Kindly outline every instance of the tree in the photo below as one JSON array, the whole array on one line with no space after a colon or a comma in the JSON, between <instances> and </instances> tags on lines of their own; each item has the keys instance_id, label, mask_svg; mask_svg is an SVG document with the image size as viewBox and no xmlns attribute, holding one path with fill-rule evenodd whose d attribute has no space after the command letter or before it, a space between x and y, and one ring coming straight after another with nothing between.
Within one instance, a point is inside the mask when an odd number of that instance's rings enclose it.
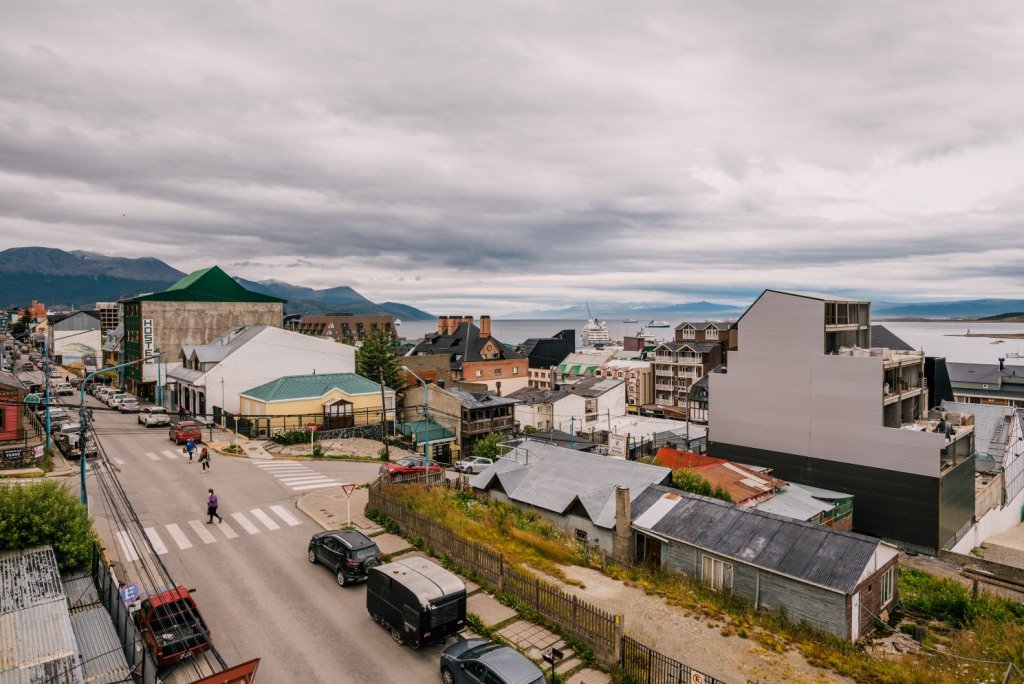
<instances>
[{"instance_id":1,"label":"tree","mask_svg":"<svg viewBox=\"0 0 1024 684\"><path fill-rule=\"evenodd\" d=\"M22 311L22 312L17 321L12 325L11 330L13 336L20 337L28 332L32 319L28 307Z\"/></svg>"},{"instance_id":2,"label":"tree","mask_svg":"<svg viewBox=\"0 0 1024 684\"><path fill-rule=\"evenodd\" d=\"M507 437L504 434L497 432L491 432L484 436L476 442L473 448L473 453L477 456L495 459L509 452L510 448L503 444Z\"/></svg>"},{"instance_id":3,"label":"tree","mask_svg":"<svg viewBox=\"0 0 1024 684\"><path fill-rule=\"evenodd\" d=\"M20 550L42 545L51 545L54 549L60 570L77 570L88 565L91 559L95 534L87 510L74 495L57 482L51 480L24 485L0 484L0 549Z\"/></svg>"},{"instance_id":4,"label":"tree","mask_svg":"<svg viewBox=\"0 0 1024 684\"><path fill-rule=\"evenodd\" d=\"M684 491L714 498L733 503L733 499L727 490L720 485L712 486L708 480L691 468L681 468L674 471L672 479L674 486Z\"/></svg>"},{"instance_id":5,"label":"tree","mask_svg":"<svg viewBox=\"0 0 1024 684\"><path fill-rule=\"evenodd\" d=\"M394 391L399 395L404 392L406 383L401 371L401 363L398 344L397 340L390 330L382 328L373 328L369 333L356 353L357 359L357 372L364 377L379 383L383 372L383 384Z\"/></svg>"}]
</instances>

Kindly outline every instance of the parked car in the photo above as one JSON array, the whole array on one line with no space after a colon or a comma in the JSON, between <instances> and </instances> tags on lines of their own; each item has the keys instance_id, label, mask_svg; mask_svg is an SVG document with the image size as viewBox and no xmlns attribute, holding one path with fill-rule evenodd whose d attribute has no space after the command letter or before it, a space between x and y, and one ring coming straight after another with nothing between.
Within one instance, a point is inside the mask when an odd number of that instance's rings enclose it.
<instances>
[{"instance_id":1,"label":"parked car","mask_svg":"<svg viewBox=\"0 0 1024 684\"><path fill-rule=\"evenodd\" d=\"M106 399L108 406L112 408L116 408L122 400L130 396L126 393L122 392L118 392L109 395Z\"/></svg>"},{"instance_id":2,"label":"parked car","mask_svg":"<svg viewBox=\"0 0 1024 684\"><path fill-rule=\"evenodd\" d=\"M310 562L323 564L336 574L337 583L342 587L350 583L365 580L369 568L379 565L381 553L375 543L360 531L338 531L321 532L313 535L308 545L308 557Z\"/></svg>"},{"instance_id":3,"label":"parked car","mask_svg":"<svg viewBox=\"0 0 1024 684\"><path fill-rule=\"evenodd\" d=\"M148 406L140 409L138 416L138 423L148 427L164 425L170 425L170 416L164 407L156 406Z\"/></svg>"},{"instance_id":4,"label":"parked car","mask_svg":"<svg viewBox=\"0 0 1024 684\"><path fill-rule=\"evenodd\" d=\"M428 469L427 464L427 459L422 457L405 457L393 463L387 463L380 466L379 473L389 477L394 481L400 481L424 476ZM431 461L429 467L430 474L440 473L443 469L435 462Z\"/></svg>"},{"instance_id":5,"label":"parked car","mask_svg":"<svg viewBox=\"0 0 1024 684\"><path fill-rule=\"evenodd\" d=\"M202 435L201 426L193 421L181 421L169 427L169 437L176 445L184 443L191 440L197 443L201 441Z\"/></svg>"},{"instance_id":6,"label":"parked car","mask_svg":"<svg viewBox=\"0 0 1024 684\"><path fill-rule=\"evenodd\" d=\"M74 388L68 382L61 382L55 383L51 386L51 392L56 395L63 396L69 396L74 394Z\"/></svg>"},{"instance_id":7,"label":"parked car","mask_svg":"<svg viewBox=\"0 0 1024 684\"><path fill-rule=\"evenodd\" d=\"M117 405L118 410L123 413L139 412L139 403L137 398L129 396L125 396Z\"/></svg>"},{"instance_id":8,"label":"parked car","mask_svg":"<svg viewBox=\"0 0 1024 684\"><path fill-rule=\"evenodd\" d=\"M199 612L198 608L188 589L182 586L176 586L150 595L143 599L139 610L134 613L134 619L144 643L155 659L158 668L163 668L210 649L210 631Z\"/></svg>"},{"instance_id":9,"label":"parked car","mask_svg":"<svg viewBox=\"0 0 1024 684\"><path fill-rule=\"evenodd\" d=\"M472 474L480 472L493 464L493 459L485 457L474 457L458 460L453 465L453 469L459 472Z\"/></svg>"},{"instance_id":10,"label":"parked car","mask_svg":"<svg viewBox=\"0 0 1024 684\"><path fill-rule=\"evenodd\" d=\"M62 374L60 370L56 368L52 368L49 372L51 379L58 379L62 378Z\"/></svg>"},{"instance_id":11,"label":"parked car","mask_svg":"<svg viewBox=\"0 0 1024 684\"><path fill-rule=\"evenodd\" d=\"M465 627L466 611L466 586L460 578L431 560L420 557L412 557L369 568L366 596L366 607L372 619L390 631L395 641L417 648L424 644L443 641L448 637L457 634Z\"/></svg>"},{"instance_id":12,"label":"parked car","mask_svg":"<svg viewBox=\"0 0 1024 684\"><path fill-rule=\"evenodd\" d=\"M20 367L22 371L31 371L35 370L35 365L31 362L23 362Z\"/></svg>"},{"instance_id":13,"label":"parked car","mask_svg":"<svg viewBox=\"0 0 1024 684\"><path fill-rule=\"evenodd\" d=\"M481 639L471 639L460 641L448 647L442 654L440 660L441 680L446 684L475 684L479 682L506 682L512 684L543 684L546 680L542 670L533 662L510 646Z\"/></svg>"}]
</instances>

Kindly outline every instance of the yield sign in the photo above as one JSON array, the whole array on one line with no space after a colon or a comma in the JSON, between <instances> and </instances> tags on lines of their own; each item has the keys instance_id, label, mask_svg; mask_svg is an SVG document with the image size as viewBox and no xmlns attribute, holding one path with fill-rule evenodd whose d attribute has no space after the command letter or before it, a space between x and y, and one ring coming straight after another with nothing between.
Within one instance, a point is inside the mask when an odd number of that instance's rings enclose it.
<instances>
[{"instance_id":1,"label":"yield sign","mask_svg":"<svg viewBox=\"0 0 1024 684\"><path fill-rule=\"evenodd\" d=\"M349 498L357 486L356 483L342 483L341 487L346 496Z\"/></svg>"}]
</instances>

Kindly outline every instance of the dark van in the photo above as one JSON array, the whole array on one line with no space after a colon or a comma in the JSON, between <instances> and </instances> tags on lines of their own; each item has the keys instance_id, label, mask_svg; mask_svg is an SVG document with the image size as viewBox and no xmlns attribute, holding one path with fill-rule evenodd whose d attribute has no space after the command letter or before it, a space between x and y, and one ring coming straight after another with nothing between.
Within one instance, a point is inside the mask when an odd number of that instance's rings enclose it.
<instances>
[{"instance_id":1,"label":"dark van","mask_svg":"<svg viewBox=\"0 0 1024 684\"><path fill-rule=\"evenodd\" d=\"M425 644L441 641L461 631L465 625L467 593L465 583L458 577L427 558L415 557L395 561L368 569L366 601L369 614L377 622L390 631L395 641L417 648Z\"/></svg>"}]
</instances>

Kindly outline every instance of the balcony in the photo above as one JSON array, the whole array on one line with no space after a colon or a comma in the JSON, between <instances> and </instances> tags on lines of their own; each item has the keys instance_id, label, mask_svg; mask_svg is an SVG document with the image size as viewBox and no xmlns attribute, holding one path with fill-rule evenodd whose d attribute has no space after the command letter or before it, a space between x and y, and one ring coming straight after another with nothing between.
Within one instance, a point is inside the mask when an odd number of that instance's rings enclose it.
<instances>
[{"instance_id":1,"label":"balcony","mask_svg":"<svg viewBox=\"0 0 1024 684\"><path fill-rule=\"evenodd\" d=\"M462 430L463 434L475 434L493 431L500 431L513 428L515 421L514 416L505 416L472 421L464 421L462 425Z\"/></svg>"},{"instance_id":2,"label":"balcony","mask_svg":"<svg viewBox=\"0 0 1024 684\"><path fill-rule=\"evenodd\" d=\"M675 378L675 373L674 369L670 368L662 368L660 367L655 369L655 376L661 378Z\"/></svg>"},{"instance_id":3,"label":"balcony","mask_svg":"<svg viewBox=\"0 0 1024 684\"><path fill-rule=\"evenodd\" d=\"M703 357L698 355L679 355L676 360L678 364L691 366L696 365L703 365Z\"/></svg>"},{"instance_id":4,"label":"balcony","mask_svg":"<svg viewBox=\"0 0 1024 684\"><path fill-rule=\"evenodd\" d=\"M700 369L693 368L691 369L680 369L678 373L677 377L687 379L695 380L701 378L701 374Z\"/></svg>"},{"instance_id":5,"label":"balcony","mask_svg":"<svg viewBox=\"0 0 1024 684\"><path fill-rule=\"evenodd\" d=\"M659 382L655 384L656 390L662 391L673 392L676 388L674 383L667 383Z\"/></svg>"}]
</instances>

